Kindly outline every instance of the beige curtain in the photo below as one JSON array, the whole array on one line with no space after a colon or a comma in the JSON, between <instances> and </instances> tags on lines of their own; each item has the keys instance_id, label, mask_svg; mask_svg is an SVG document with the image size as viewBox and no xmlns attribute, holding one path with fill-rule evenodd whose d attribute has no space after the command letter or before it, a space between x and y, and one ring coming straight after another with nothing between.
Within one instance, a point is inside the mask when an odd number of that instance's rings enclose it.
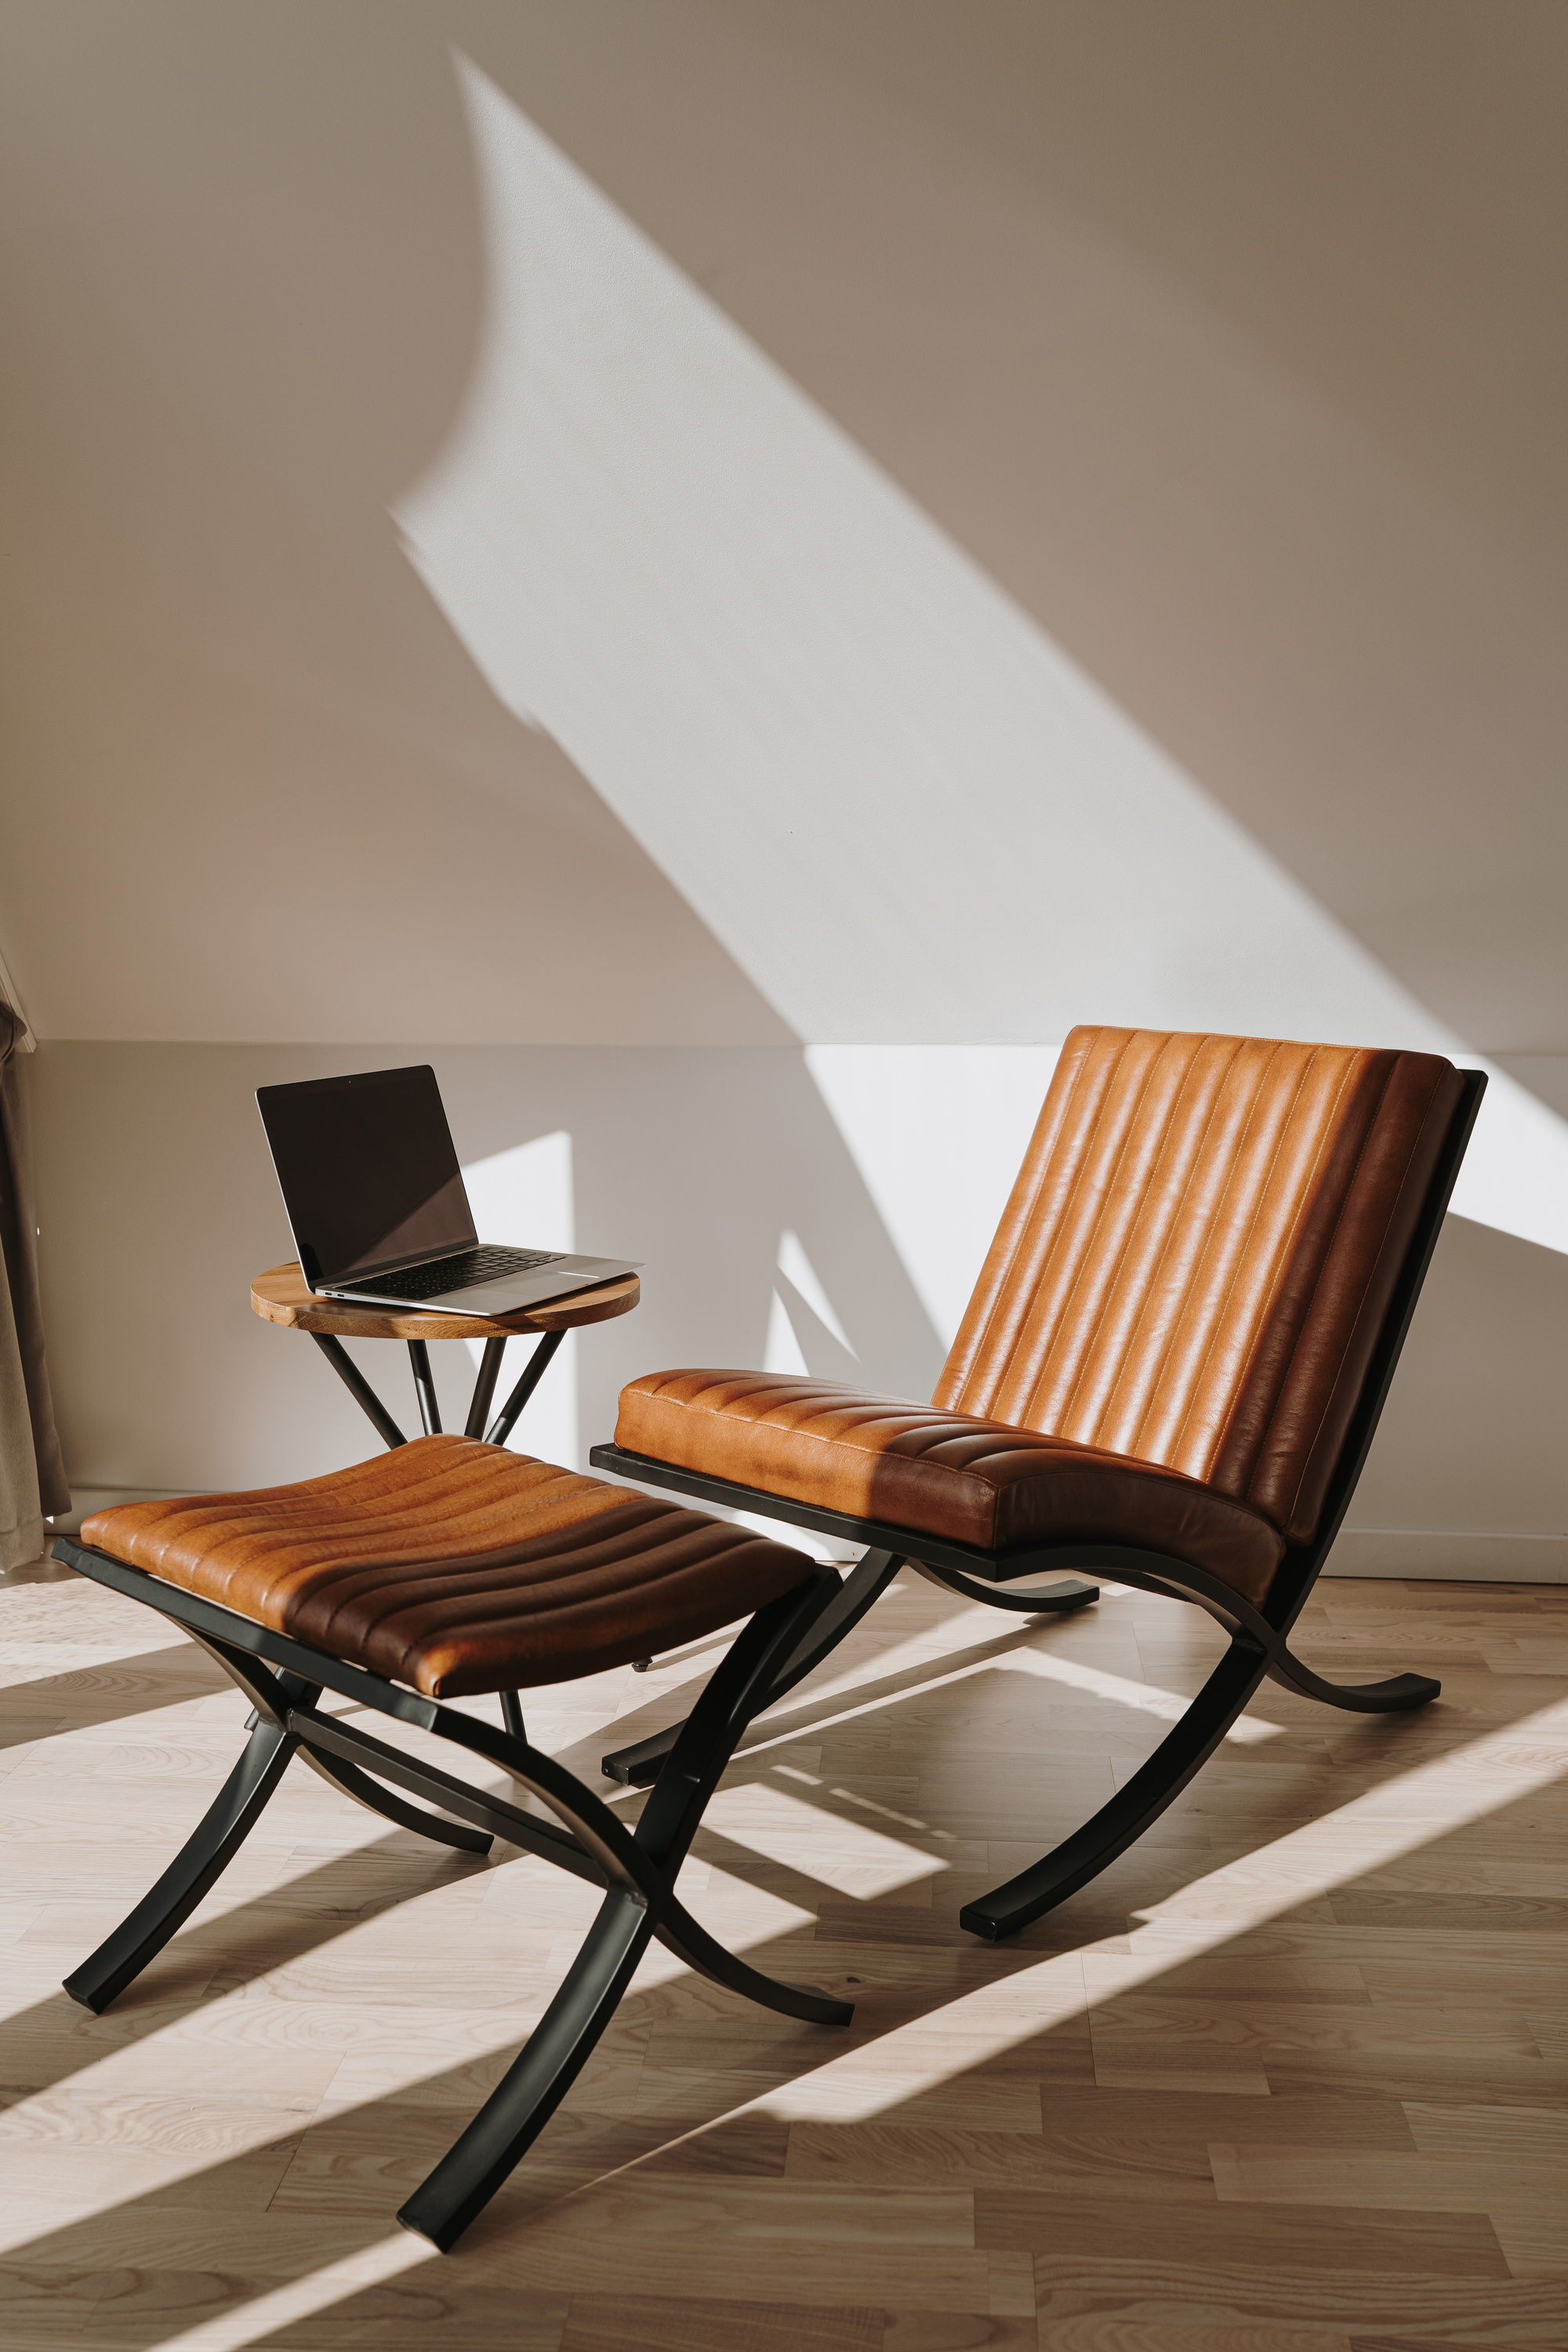
<instances>
[{"instance_id":1,"label":"beige curtain","mask_svg":"<svg viewBox=\"0 0 1568 2352\"><path fill-rule=\"evenodd\" d=\"M0 1569L9 1569L37 1559L45 1548L44 1515L68 1512L71 1498L55 1424L46 1361L37 1271L36 1219L30 1196L16 1046L22 1025L7 1002L0 995L0 1247L4 1255L5 1281L0 1285Z\"/></svg>"}]
</instances>

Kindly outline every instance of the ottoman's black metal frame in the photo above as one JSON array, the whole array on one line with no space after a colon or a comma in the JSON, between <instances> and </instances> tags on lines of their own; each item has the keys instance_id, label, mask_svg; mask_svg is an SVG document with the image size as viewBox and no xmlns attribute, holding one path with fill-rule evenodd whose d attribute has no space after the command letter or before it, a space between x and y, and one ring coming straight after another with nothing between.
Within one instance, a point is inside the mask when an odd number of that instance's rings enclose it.
<instances>
[{"instance_id":1,"label":"ottoman's black metal frame","mask_svg":"<svg viewBox=\"0 0 1568 2352\"><path fill-rule=\"evenodd\" d=\"M755 1614L737 1637L666 1754L635 1831L566 1769L528 1743L515 1696L503 1693L503 1730L272 1630L68 1537L58 1538L53 1554L82 1574L177 1623L216 1659L253 1706L248 1745L183 1851L117 1930L65 1981L65 1990L95 2013L105 2010L162 1949L220 1876L263 1811L294 1755L386 1821L466 1853L485 1853L497 1836L602 1888L605 1899L576 1959L517 2060L445 2158L398 2213L399 2222L448 2251L542 2130L600 2039L653 1937L706 1977L780 2013L823 2024L848 2023L852 2003L762 1974L719 1943L679 1900L675 1882L710 1797L743 1732L794 1654L841 1592L838 1574L824 1568ZM452 1742L485 1764L498 1766L556 1818L548 1822L395 1748L318 1705L325 1690ZM405 1802L398 1790L442 1809L440 1814Z\"/></svg>"}]
</instances>

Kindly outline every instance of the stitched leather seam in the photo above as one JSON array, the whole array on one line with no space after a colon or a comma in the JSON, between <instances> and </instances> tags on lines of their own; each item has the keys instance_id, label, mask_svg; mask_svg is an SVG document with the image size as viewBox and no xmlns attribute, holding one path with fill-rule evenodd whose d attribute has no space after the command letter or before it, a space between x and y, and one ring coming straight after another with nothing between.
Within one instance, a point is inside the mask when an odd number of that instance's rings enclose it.
<instances>
[{"instance_id":1,"label":"stitched leather seam","mask_svg":"<svg viewBox=\"0 0 1568 2352\"><path fill-rule=\"evenodd\" d=\"M1027 1245L1040 1192L1049 1173L1053 1153L1044 1163L1032 1197L1023 1217L1020 1231L999 1274L996 1290L975 1341L969 1371L965 1375L961 1394L967 1391L977 1369L984 1362L996 1318L1009 1298L1012 1287L1009 1277L1020 1254ZM1111 1092L1117 1074L1137 1032L1129 1031L1118 1053L1104 1090L1100 1113L1096 1116L1096 1132L1103 1111L1103 1103ZM1064 1124L1085 1076L1089 1056L1087 1053L1069 1089L1064 1108ZM1105 1034L1102 1028L1094 1033L1097 1039Z\"/></svg>"},{"instance_id":2,"label":"stitched leather seam","mask_svg":"<svg viewBox=\"0 0 1568 2352\"><path fill-rule=\"evenodd\" d=\"M1320 1438L1364 1307L1366 1290L1376 1276L1393 1222L1408 1183L1410 1167L1415 1162L1436 1096L1436 1088L1406 1163L1405 1172L1385 1221L1377 1248L1371 1261L1371 1277L1363 1291L1362 1304L1342 1342L1332 1381L1328 1384L1310 1443L1301 1449L1299 1478L1284 1517L1287 1525L1293 1519L1307 1471ZM1386 1097L1404 1056L1398 1056L1392 1062L1374 1111L1369 1121L1321 1264L1317 1279L1303 1309L1302 1324L1308 1320L1321 1284L1323 1269L1329 1265L1343 1219L1348 1210L1365 1156L1371 1147ZM1259 1459L1264 1452L1278 1410L1278 1392L1259 1449ZM1281 1393L1290 1368L1287 1367L1279 1387ZM1256 1478L1249 1476L1249 1490Z\"/></svg>"},{"instance_id":3,"label":"stitched leather seam","mask_svg":"<svg viewBox=\"0 0 1568 2352\"><path fill-rule=\"evenodd\" d=\"M1161 1273L1182 1228L1182 1215L1203 1165L1209 1139L1224 1101L1226 1084L1247 1041L1239 1039L1215 1092L1213 1105L1193 1159L1158 1265L1153 1269L1142 1307L1118 1374L1118 1388L1128 1358L1158 1286ZM1192 1274L1170 1318L1169 1334L1157 1363L1145 1377L1145 1403L1134 1435L1141 1442L1147 1428L1194 1284L1212 1240L1216 1210L1209 1215L1202 1244L1195 1255Z\"/></svg>"},{"instance_id":4,"label":"stitched leather seam","mask_svg":"<svg viewBox=\"0 0 1568 2352\"><path fill-rule=\"evenodd\" d=\"M1246 1041L1233 1040L1235 1049L1215 1089L1211 1109L1194 1150L1158 1263L1152 1272L1137 1318L1127 1338L1111 1387L1106 1412L1116 1396L1159 1284L1160 1276L1183 1225L1183 1213L1203 1164L1205 1148L1225 1096L1226 1084ZM1145 1374L1146 1402L1134 1436L1141 1441L1148 1423L1152 1402L1157 1395L1192 1286L1190 1281L1171 1318L1170 1332L1158 1363ZM1199 1058L1195 1055L1172 1115L1172 1126ZM1198 1254L1196 1264L1201 1265L1208 1237L1205 1234L1204 1247ZM1213 1234L1212 1215L1207 1231Z\"/></svg>"},{"instance_id":5,"label":"stitched leather seam","mask_svg":"<svg viewBox=\"0 0 1568 2352\"><path fill-rule=\"evenodd\" d=\"M1258 1468L1278 1414L1279 1400L1289 1381L1297 1357L1301 1331L1310 1318L1325 1268L1331 1258L1334 1244L1349 1208L1363 1160L1373 1136L1382 1107L1397 1063L1392 1063L1368 1122L1322 1251L1310 1292L1304 1300L1297 1336L1270 1400L1268 1417L1252 1460L1247 1469L1247 1492L1249 1496L1257 1479ZM1314 1177L1331 1138L1331 1122L1327 1122L1311 1172ZM1349 1068L1335 1098L1335 1111L1350 1080Z\"/></svg>"},{"instance_id":6,"label":"stitched leather seam","mask_svg":"<svg viewBox=\"0 0 1568 2352\"><path fill-rule=\"evenodd\" d=\"M1393 1076L1393 1064L1369 1122L1342 1198L1310 1293L1303 1306L1301 1322L1269 1402L1268 1418L1250 1462L1246 1468L1246 1493L1249 1498L1256 1481L1257 1471L1278 1412L1279 1398L1287 1384L1299 1350L1300 1330L1310 1317L1311 1307L1352 1193L1356 1175L1376 1124L1383 1098ZM1353 1070L1353 1060L1348 1064L1335 1094L1332 1108L1325 1121L1303 1191L1304 1198L1333 1139L1335 1119ZM1240 1385L1232 1396L1216 1443L1216 1451L1223 1445L1225 1435L1232 1424L1240 1393ZM1278 1269L1269 1294L1271 1307L1277 1297L1279 1278Z\"/></svg>"},{"instance_id":7,"label":"stitched leather seam","mask_svg":"<svg viewBox=\"0 0 1568 2352\"><path fill-rule=\"evenodd\" d=\"M1203 1388L1205 1376L1258 1219L1279 1156L1279 1144L1258 1189L1253 1215L1247 1233L1237 1250L1230 1286L1215 1311L1209 1339L1201 1362L1194 1371L1186 1407L1170 1444L1173 1453L1179 1451ZM1198 1254L1173 1327L1179 1331L1212 1249L1216 1223L1263 1097L1283 1041L1278 1041L1256 1080L1235 1156L1202 1249ZM1279 1129L1280 1141L1289 1129L1289 1119L1311 1065L1307 1063Z\"/></svg>"},{"instance_id":8,"label":"stitched leather seam","mask_svg":"<svg viewBox=\"0 0 1568 2352\"><path fill-rule=\"evenodd\" d=\"M793 1437L807 1437L814 1443L858 1456L861 1462L875 1462L888 1457L885 1449L873 1450L847 1445L842 1439L821 1435L807 1427L798 1425L787 1433ZM973 1470L943 1465L940 1468L948 1476L963 1479L994 1498L999 1490ZM693 1401L680 1409L687 1411L704 1411L720 1419L725 1417L724 1408L706 1407ZM916 1412L942 1412L942 1408L911 1407ZM893 1458L924 1462L924 1456L894 1456Z\"/></svg>"},{"instance_id":9,"label":"stitched leather seam","mask_svg":"<svg viewBox=\"0 0 1568 2352\"><path fill-rule=\"evenodd\" d=\"M1116 1174L1137 1131L1138 1115L1167 1046L1163 1045L1151 1063L1127 1125L1126 1136L1114 1165L1104 1181L1104 1199L1090 1232L1082 1240L1069 1288L1059 1311L1046 1360L1047 1366L1056 1339L1070 1317L1073 1303L1093 1255L1094 1245L1114 1189ZM1104 1101L1081 1158L1069 1199L1059 1223L1063 1224L1084 1183L1086 1171L1093 1166L1093 1147L1104 1120ZM1021 1328L1026 1328L1056 1254L1057 1244L1053 1243L1036 1283L1025 1313ZM1026 1414L1033 1415L1046 1378L1045 1366L1033 1386L1026 1402ZM1148 1033L1133 1032L1118 1057L1112 1083L1136 1035ZM1105 1101L1110 1098L1111 1087L1107 1087Z\"/></svg>"},{"instance_id":10,"label":"stitched leather seam","mask_svg":"<svg viewBox=\"0 0 1568 2352\"><path fill-rule=\"evenodd\" d=\"M1225 1494L1172 1465L1150 1461L1031 1430L1025 1424L990 1423L999 1442L998 1450L1039 1453L1043 1475L1062 1462L1091 1464L1103 1472L1121 1474L1130 1469L1139 1480L1150 1475L1162 1485L1169 1482L1209 1497L1226 1508L1254 1512L1256 1507ZM1016 1484L996 1485L971 1466L931 1462L931 1455L893 1453L890 1449L858 1447L840 1438L823 1435L798 1423L785 1431L790 1439L805 1438L858 1458L860 1463L905 1462L923 1469L930 1465L943 1478L960 1479L981 1487L994 1499L1017 1491ZM677 1409L685 1412L704 1412L716 1419L727 1419L726 1411L690 1401ZM953 1419L985 1427L984 1417L952 1415ZM913 1408L943 1413L942 1408ZM1264 1513L1254 1514L1271 1526Z\"/></svg>"},{"instance_id":11,"label":"stitched leather seam","mask_svg":"<svg viewBox=\"0 0 1568 2352\"><path fill-rule=\"evenodd\" d=\"M1148 1195L1149 1187L1146 1181L1130 1210L1124 1240L1105 1287L1106 1301L1112 1299L1128 1254L1137 1238L1140 1213ZM1152 1157L1152 1163L1156 1170L1201 1050L1201 1039L1191 1057L1167 1117L1164 1129ZM1094 1339L1104 1320L1103 1312L1085 1348L1079 1371L1058 1418L1064 1423L1070 1419L1092 1356ZM1175 1039L1168 1038L1152 1065L1140 1108L1168 1051ZM1028 1402L1029 1416L1034 1414L1045 1376L1043 1370ZM1137 1113L1129 1129L1129 1143L1137 1132ZM1114 1173L1107 1188L1108 1204L1115 1181ZM1086 1250L1086 1263L1090 1253ZM1068 1311L1064 1307L1063 1321Z\"/></svg>"},{"instance_id":12,"label":"stitched leather seam","mask_svg":"<svg viewBox=\"0 0 1568 2352\"><path fill-rule=\"evenodd\" d=\"M1237 1255L1230 1282L1214 1317L1208 1342L1192 1383L1188 1403L1173 1442L1173 1453L1180 1449L1204 1387L1204 1381L1220 1334L1265 1202L1293 1115L1321 1048L1315 1046L1311 1056L1303 1067L1289 1107L1280 1123L1277 1143L1267 1171L1258 1189L1253 1213ZM1249 1129L1269 1073L1280 1049L1278 1043L1265 1070L1261 1075L1247 1123ZM1223 1425L1228 1425L1229 1412Z\"/></svg>"},{"instance_id":13,"label":"stitched leather seam","mask_svg":"<svg viewBox=\"0 0 1568 2352\"><path fill-rule=\"evenodd\" d=\"M1049 1177L1052 1162L1048 1158L1042 1169L1018 1240L1009 1256L974 1354L976 1367L984 1360L996 1318L1014 1295L1011 1276L1021 1253L1027 1248L1041 1193ZM1079 1173L1074 1178L1063 1218L1076 1198L1083 1167L1091 1161L1094 1144L1104 1120L1106 1106L1114 1090L1117 1076L1139 1031L1128 1031L1106 1079L1100 1108L1079 1156ZM1054 1239L1046 1254L1021 1318L1020 1330L1026 1327L1034 1300L1038 1295L1054 1258L1057 1244ZM1086 1073L1080 1067L1065 1108L1069 1110Z\"/></svg>"}]
</instances>

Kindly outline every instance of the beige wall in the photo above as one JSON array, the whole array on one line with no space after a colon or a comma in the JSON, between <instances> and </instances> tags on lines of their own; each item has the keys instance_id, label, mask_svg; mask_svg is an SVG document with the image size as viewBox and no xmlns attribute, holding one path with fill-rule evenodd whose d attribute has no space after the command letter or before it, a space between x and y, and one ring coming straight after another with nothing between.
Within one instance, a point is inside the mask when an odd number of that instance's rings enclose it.
<instances>
[{"instance_id":1,"label":"beige wall","mask_svg":"<svg viewBox=\"0 0 1568 2352\"><path fill-rule=\"evenodd\" d=\"M1147 733L1455 1034L1491 1053L1568 1052L1563 882L1565 316L1558 281L1568 18L1548 0L1308 0L1259 11L1240 0L12 0L0 21L0 227L9 324L3 546L9 816L0 939L46 1035L738 1041L778 1033L563 755L498 707L404 562L387 511L438 457L460 415L488 313L482 199L452 58L465 54ZM68 958L50 952L66 845L95 920ZM181 916L148 933L141 911L173 892Z\"/></svg>"},{"instance_id":2,"label":"beige wall","mask_svg":"<svg viewBox=\"0 0 1568 2352\"><path fill-rule=\"evenodd\" d=\"M74 1475L84 1484L210 1486L341 1460L359 1425L307 1348L247 1316L245 1280L286 1245L248 1097L260 1078L432 1054L466 1151L571 1131L581 1244L647 1249L647 1305L577 1351L584 1442L628 1370L764 1349L782 1232L797 1234L872 1378L920 1391L939 1351L925 1268L826 1110L796 1042L1048 1045L1073 1017L1218 1022L1481 1053L1568 1118L1565 337L1556 267L1568 173L1568 30L1548 0L11 0L0 9L0 246L10 357L0 393L1 943L33 1023L50 1339ZM1568 1506L1558 1421L1568 1255L1509 1208L1451 1224L1359 1504L1363 1564L1415 1572L1561 1572ZM602 567L566 628L581 675L540 650L557 582L530 530L538 249L510 279L496 157L476 142L476 89L579 186L578 228L618 239L694 352L735 333L750 407L694 419L740 483L720 570L658 460L610 478L598 423L561 525ZM458 478L469 537L417 572L394 520ZM976 1260L1008 1168L1000 1144L952 1213ZM680 339L613 353L631 419ZM496 359L503 314L523 366L510 390Z\"/></svg>"}]
</instances>

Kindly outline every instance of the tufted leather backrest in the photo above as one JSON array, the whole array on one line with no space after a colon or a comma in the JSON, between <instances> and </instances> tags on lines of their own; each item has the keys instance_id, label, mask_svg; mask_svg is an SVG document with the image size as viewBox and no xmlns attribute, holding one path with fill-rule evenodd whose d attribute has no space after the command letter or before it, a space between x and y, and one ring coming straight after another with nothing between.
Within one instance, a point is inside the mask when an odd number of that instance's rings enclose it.
<instances>
[{"instance_id":1,"label":"tufted leather backrest","mask_svg":"<svg viewBox=\"0 0 1568 2352\"><path fill-rule=\"evenodd\" d=\"M1311 1539L1389 1300L1463 1091L1458 1072L1441 1056L1215 1035L1079 1027L1068 1040L1015 1189L931 1402L1172 1466L1261 1511L1294 1543Z\"/></svg>"}]
</instances>

